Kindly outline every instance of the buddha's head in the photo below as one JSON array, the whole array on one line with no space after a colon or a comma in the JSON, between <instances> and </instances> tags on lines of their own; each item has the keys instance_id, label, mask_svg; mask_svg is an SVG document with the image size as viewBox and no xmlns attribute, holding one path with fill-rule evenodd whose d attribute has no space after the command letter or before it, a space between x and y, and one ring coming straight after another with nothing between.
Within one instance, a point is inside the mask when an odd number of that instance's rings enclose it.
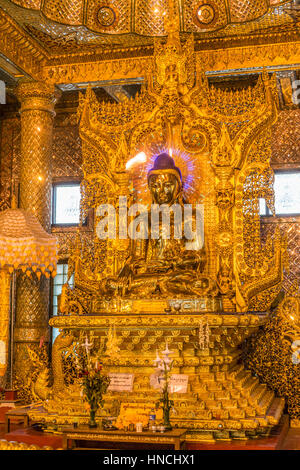
<instances>
[{"instance_id":1,"label":"buddha's head","mask_svg":"<svg viewBox=\"0 0 300 470\"><path fill-rule=\"evenodd\" d=\"M153 168L148 173L148 184L151 194L153 203L158 204L165 204L172 205L176 200L182 188L182 179L180 170L175 165L173 158L166 153L162 153L156 157Z\"/></svg>"}]
</instances>

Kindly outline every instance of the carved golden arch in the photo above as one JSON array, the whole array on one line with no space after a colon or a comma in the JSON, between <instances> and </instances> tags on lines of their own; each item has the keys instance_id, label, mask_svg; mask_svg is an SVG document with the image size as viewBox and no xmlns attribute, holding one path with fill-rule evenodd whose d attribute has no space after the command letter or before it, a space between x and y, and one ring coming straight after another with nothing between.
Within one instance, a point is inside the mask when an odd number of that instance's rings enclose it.
<instances>
[{"instance_id":1,"label":"carved golden arch","mask_svg":"<svg viewBox=\"0 0 300 470\"><path fill-rule=\"evenodd\" d=\"M250 304L255 306L255 296L280 284L282 278L284 245L279 239L274 243L273 266L269 258L263 265L263 270L250 269L245 262L244 244L249 242L243 236L243 210L242 203L245 178L256 166L261 172L270 170L269 161L265 156L262 160L251 161L251 152L256 141L265 135L277 118L277 99L274 90L274 80L264 72L254 88L240 91L219 90L209 84L202 71L196 70L192 38L182 47L178 36L172 30L165 45L157 45L152 67L148 72L147 84L136 98L116 104L100 104L90 88L81 100L78 112L80 119L80 134L83 141L83 167L86 183L90 184L95 176L108 184L107 199L114 202L120 194L129 196L129 176L125 168L127 161L142 150L149 153L161 145L167 150L171 147L182 165L188 165L192 160L193 183L198 189L191 193L191 202L203 200L205 209L205 226L207 242L209 249L208 275L216 285L227 283L228 288L223 291L224 308L229 310L246 311ZM275 288L273 294L266 295L266 310L276 294ZM165 73L169 64L176 68L171 78ZM146 165L138 167L138 179L145 175ZM111 252L110 263L112 258L118 256L117 243L113 244L116 255ZM264 258L263 248L257 244L256 248ZM258 279L263 271L266 283ZM221 199L216 199L217 190ZM180 56L179 63L174 59ZM119 185L120 177L123 183Z\"/></svg>"}]
</instances>

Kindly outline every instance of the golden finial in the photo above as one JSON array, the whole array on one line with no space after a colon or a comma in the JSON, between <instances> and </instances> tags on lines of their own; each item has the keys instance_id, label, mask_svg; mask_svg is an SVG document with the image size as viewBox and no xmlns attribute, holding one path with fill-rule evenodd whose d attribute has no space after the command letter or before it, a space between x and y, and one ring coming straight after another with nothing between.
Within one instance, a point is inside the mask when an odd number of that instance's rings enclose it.
<instances>
[{"instance_id":1,"label":"golden finial","mask_svg":"<svg viewBox=\"0 0 300 470\"><path fill-rule=\"evenodd\" d=\"M17 199L15 194L12 194L11 203L11 209L17 209Z\"/></svg>"},{"instance_id":2,"label":"golden finial","mask_svg":"<svg viewBox=\"0 0 300 470\"><path fill-rule=\"evenodd\" d=\"M177 6L174 1L175 0L168 0L169 12L165 17L164 20L164 27L168 35L167 45L172 45L172 44L181 46L180 45L180 36L179 38L180 27L179 12L178 14Z\"/></svg>"}]
</instances>

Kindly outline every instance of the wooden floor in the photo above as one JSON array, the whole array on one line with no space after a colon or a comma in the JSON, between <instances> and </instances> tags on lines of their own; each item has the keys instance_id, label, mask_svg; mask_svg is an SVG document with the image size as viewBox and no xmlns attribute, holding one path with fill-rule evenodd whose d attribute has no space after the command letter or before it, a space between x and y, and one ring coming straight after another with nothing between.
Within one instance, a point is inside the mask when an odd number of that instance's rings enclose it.
<instances>
[{"instance_id":1,"label":"wooden floor","mask_svg":"<svg viewBox=\"0 0 300 470\"><path fill-rule=\"evenodd\" d=\"M274 450L274 438L270 437L262 440L236 441L213 444L188 444L188 450ZM54 443L53 447L60 448L60 436L48 434L46 436L30 428L25 429L20 425L11 423L11 440L16 440L13 436L24 436L24 442L37 444L41 446L46 445L51 445L51 441ZM300 429L289 428L276 450L300 450ZM4 424L0 424L0 439L8 438L5 435ZM47 437L47 442L45 442L45 437Z\"/></svg>"}]
</instances>

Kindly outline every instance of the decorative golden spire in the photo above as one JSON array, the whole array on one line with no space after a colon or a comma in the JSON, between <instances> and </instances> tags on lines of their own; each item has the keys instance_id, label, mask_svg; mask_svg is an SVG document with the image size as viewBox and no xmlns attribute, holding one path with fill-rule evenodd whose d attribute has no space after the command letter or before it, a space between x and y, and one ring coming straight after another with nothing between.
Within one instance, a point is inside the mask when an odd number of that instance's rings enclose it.
<instances>
[{"instance_id":1,"label":"decorative golden spire","mask_svg":"<svg viewBox=\"0 0 300 470\"><path fill-rule=\"evenodd\" d=\"M180 19L177 5L173 0L169 0L169 14L165 16L164 21L165 29L168 35L167 41L164 45L159 41L155 41L155 52L154 54L156 66L156 76L158 84L169 90L171 89L176 90L179 85L184 85L188 82L187 69L187 64L194 52L193 35L189 37L184 46L181 45L180 36Z\"/></svg>"},{"instance_id":2,"label":"decorative golden spire","mask_svg":"<svg viewBox=\"0 0 300 470\"><path fill-rule=\"evenodd\" d=\"M17 209L17 199L15 194L12 194L11 203L11 209Z\"/></svg>"},{"instance_id":3,"label":"decorative golden spire","mask_svg":"<svg viewBox=\"0 0 300 470\"><path fill-rule=\"evenodd\" d=\"M175 44L180 46L180 38L179 34L180 30L180 22L178 9L177 4L173 1L175 0L168 0L168 6L169 14L164 17L164 27L166 31L168 34L168 38L167 45L175 45Z\"/></svg>"}]
</instances>

